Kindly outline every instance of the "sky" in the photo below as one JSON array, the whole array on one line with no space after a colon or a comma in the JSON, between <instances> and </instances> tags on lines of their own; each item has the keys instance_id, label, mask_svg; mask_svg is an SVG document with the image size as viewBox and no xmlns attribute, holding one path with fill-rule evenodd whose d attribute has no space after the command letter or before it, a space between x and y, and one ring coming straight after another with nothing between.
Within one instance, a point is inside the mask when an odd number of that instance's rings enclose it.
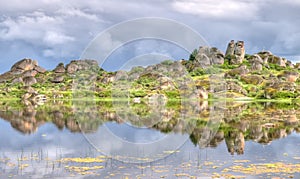
<instances>
[{"instance_id":1,"label":"sky","mask_svg":"<svg viewBox=\"0 0 300 179\"><path fill-rule=\"evenodd\" d=\"M125 1L119 0L92 0L88 1L74 0L41 0L37 1L29 0L25 2L20 0L10 0L9 2L0 0L0 54L0 73L9 70L13 63L24 58L30 58L38 60L39 64L48 69L52 69L60 62L68 63L71 59L79 59L91 41L104 31L117 24L134 19L146 17L158 17L172 20L190 27L202 36L209 45L217 47L224 52L228 43L231 39L245 41L246 53L252 54L266 49L276 55L283 56L295 62L300 61L300 0L288 0L284 1L274 0L217 0L213 1L205 0L146 0L142 1L130 0ZM169 43L148 39L124 44L112 54L116 62L128 55L132 58L148 53L157 53L177 59L188 58L188 54L177 50L173 50L174 46Z\"/></svg>"}]
</instances>

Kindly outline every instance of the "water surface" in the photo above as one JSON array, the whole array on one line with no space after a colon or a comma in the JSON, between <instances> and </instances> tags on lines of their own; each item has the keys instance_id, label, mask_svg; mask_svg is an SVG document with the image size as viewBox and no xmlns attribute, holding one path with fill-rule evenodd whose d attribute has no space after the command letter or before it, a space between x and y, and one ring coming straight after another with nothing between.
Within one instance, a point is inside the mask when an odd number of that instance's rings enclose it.
<instances>
[{"instance_id":1,"label":"water surface","mask_svg":"<svg viewBox=\"0 0 300 179\"><path fill-rule=\"evenodd\" d=\"M165 104L149 104L145 102L137 104L129 102L61 101L51 101L41 106L25 106L13 101L5 101L0 106L0 151L0 179L9 177L16 178L97 178L196 178L207 177L226 178L235 177L250 178L265 177L299 178L300 142L299 104L295 103L226 102L221 105L215 102L188 103L178 102L169 102Z\"/></svg>"}]
</instances>

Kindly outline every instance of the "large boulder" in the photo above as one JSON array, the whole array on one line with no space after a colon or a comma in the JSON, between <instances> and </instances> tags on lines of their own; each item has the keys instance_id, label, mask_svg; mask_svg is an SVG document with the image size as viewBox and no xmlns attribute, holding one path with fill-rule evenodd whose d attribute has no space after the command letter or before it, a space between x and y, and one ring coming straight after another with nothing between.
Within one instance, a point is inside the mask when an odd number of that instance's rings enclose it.
<instances>
[{"instance_id":1,"label":"large boulder","mask_svg":"<svg viewBox=\"0 0 300 179\"><path fill-rule=\"evenodd\" d=\"M230 58L230 64L241 64L243 62L245 54L244 41L238 41L235 43L234 44L234 40L231 40L228 45L227 48L226 53L226 57Z\"/></svg>"},{"instance_id":2,"label":"large boulder","mask_svg":"<svg viewBox=\"0 0 300 179\"><path fill-rule=\"evenodd\" d=\"M247 91L244 89L242 89L244 88L235 82L229 81L227 83L227 90L230 91L245 95L245 96L247 95Z\"/></svg>"},{"instance_id":3,"label":"large boulder","mask_svg":"<svg viewBox=\"0 0 300 179\"><path fill-rule=\"evenodd\" d=\"M71 63L66 66L67 72L69 74L75 74L73 73L77 72L78 68L78 65L75 63Z\"/></svg>"},{"instance_id":4,"label":"large boulder","mask_svg":"<svg viewBox=\"0 0 300 179\"><path fill-rule=\"evenodd\" d=\"M44 68L40 66L35 66L34 70L38 72L39 73L45 73L47 70Z\"/></svg>"},{"instance_id":5,"label":"large boulder","mask_svg":"<svg viewBox=\"0 0 300 179\"><path fill-rule=\"evenodd\" d=\"M16 63L11 67L11 71L20 70L26 71L28 70L32 70L38 65L37 61L30 59L23 59L21 60Z\"/></svg>"},{"instance_id":6,"label":"large boulder","mask_svg":"<svg viewBox=\"0 0 300 179\"><path fill-rule=\"evenodd\" d=\"M271 54L268 58L268 63L276 64L280 66L281 67L286 67L286 64L284 59L280 57L272 55Z\"/></svg>"},{"instance_id":7,"label":"large boulder","mask_svg":"<svg viewBox=\"0 0 300 179\"><path fill-rule=\"evenodd\" d=\"M261 71L263 68L264 61L263 60L258 54L253 54L255 55L250 56L249 60L248 60L251 65L251 70L254 71Z\"/></svg>"},{"instance_id":8,"label":"large boulder","mask_svg":"<svg viewBox=\"0 0 300 179\"><path fill-rule=\"evenodd\" d=\"M211 63L212 65L217 64L221 65L224 64L224 55L221 51L214 47L212 47L210 51L211 51L212 55L211 56Z\"/></svg>"},{"instance_id":9,"label":"large boulder","mask_svg":"<svg viewBox=\"0 0 300 179\"><path fill-rule=\"evenodd\" d=\"M95 60L72 60L66 67L66 69L69 74L73 74L78 71L85 70L89 70L91 71L96 69L100 69L100 68L97 61Z\"/></svg>"},{"instance_id":10,"label":"large boulder","mask_svg":"<svg viewBox=\"0 0 300 179\"><path fill-rule=\"evenodd\" d=\"M23 83L23 79L20 77L18 77L14 79L10 82L13 84L19 83Z\"/></svg>"},{"instance_id":11,"label":"large boulder","mask_svg":"<svg viewBox=\"0 0 300 179\"><path fill-rule=\"evenodd\" d=\"M254 71L262 71L263 67L264 66L260 63L255 62L251 64L251 70Z\"/></svg>"},{"instance_id":12,"label":"large boulder","mask_svg":"<svg viewBox=\"0 0 300 179\"><path fill-rule=\"evenodd\" d=\"M248 84L251 84L256 85L261 84L264 80L261 76L257 75L243 75L245 76L241 76L241 80Z\"/></svg>"},{"instance_id":13,"label":"large boulder","mask_svg":"<svg viewBox=\"0 0 300 179\"><path fill-rule=\"evenodd\" d=\"M53 71L56 73L65 73L66 70L63 63L59 63L55 68Z\"/></svg>"},{"instance_id":14,"label":"large boulder","mask_svg":"<svg viewBox=\"0 0 300 179\"><path fill-rule=\"evenodd\" d=\"M54 76L51 81L51 82L56 83L60 83L64 81L64 77L62 76Z\"/></svg>"},{"instance_id":15,"label":"large boulder","mask_svg":"<svg viewBox=\"0 0 300 179\"><path fill-rule=\"evenodd\" d=\"M24 71L22 74L22 77L26 77L31 76L33 77L37 75L39 73L35 70L26 70L28 71Z\"/></svg>"},{"instance_id":16,"label":"large boulder","mask_svg":"<svg viewBox=\"0 0 300 179\"><path fill-rule=\"evenodd\" d=\"M35 78L31 76L26 76L28 77L24 77L23 80L25 86L30 86L38 82L37 81Z\"/></svg>"},{"instance_id":17,"label":"large boulder","mask_svg":"<svg viewBox=\"0 0 300 179\"><path fill-rule=\"evenodd\" d=\"M246 65L241 65L240 67L230 70L226 75L226 77L231 76L241 76L246 74L249 73L249 70L248 70Z\"/></svg>"},{"instance_id":18,"label":"large boulder","mask_svg":"<svg viewBox=\"0 0 300 179\"><path fill-rule=\"evenodd\" d=\"M203 68L206 68L210 66L211 64L211 62L209 58L206 54L202 53L198 53L196 56L195 61L199 63L198 64Z\"/></svg>"},{"instance_id":19,"label":"large boulder","mask_svg":"<svg viewBox=\"0 0 300 179\"><path fill-rule=\"evenodd\" d=\"M231 40L228 44L225 55L226 56L230 55L234 55L234 53L235 45L234 40Z\"/></svg>"},{"instance_id":20,"label":"large boulder","mask_svg":"<svg viewBox=\"0 0 300 179\"><path fill-rule=\"evenodd\" d=\"M296 82L299 77L299 73L295 71L284 71L283 73L278 75L278 78L280 78L284 77L286 80L287 81L292 82Z\"/></svg>"},{"instance_id":21,"label":"large boulder","mask_svg":"<svg viewBox=\"0 0 300 179\"><path fill-rule=\"evenodd\" d=\"M195 60L199 67L206 68L212 65L217 64L223 64L224 62L224 55L221 51L214 47L210 48L212 47L205 46L201 46L198 51L197 56L196 54Z\"/></svg>"},{"instance_id":22,"label":"large boulder","mask_svg":"<svg viewBox=\"0 0 300 179\"><path fill-rule=\"evenodd\" d=\"M291 68L295 68L294 64L290 61L288 60L287 59L286 66Z\"/></svg>"}]
</instances>

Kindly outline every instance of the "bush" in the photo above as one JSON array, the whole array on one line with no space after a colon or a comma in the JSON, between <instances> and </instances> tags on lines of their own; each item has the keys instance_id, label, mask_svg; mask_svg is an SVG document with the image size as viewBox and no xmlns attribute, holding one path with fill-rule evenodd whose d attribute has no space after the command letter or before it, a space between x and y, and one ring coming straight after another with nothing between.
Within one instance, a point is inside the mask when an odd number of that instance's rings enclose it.
<instances>
[{"instance_id":1,"label":"bush","mask_svg":"<svg viewBox=\"0 0 300 179\"><path fill-rule=\"evenodd\" d=\"M270 69L278 71L284 70L287 68L283 67L282 67L276 64L269 63L269 65Z\"/></svg>"},{"instance_id":2,"label":"bush","mask_svg":"<svg viewBox=\"0 0 300 179\"><path fill-rule=\"evenodd\" d=\"M194 50L190 55L189 59L190 61L194 61L196 58L197 53L198 55L198 51L199 50L195 49Z\"/></svg>"},{"instance_id":3,"label":"bush","mask_svg":"<svg viewBox=\"0 0 300 179\"><path fill-rule=\"evenodd\" d=\"M204 70L205 75L206 74L217 74L221 72L222 71L218 68L214 67L210 67Z\"/></svg>"},{"instance_id":4,"label":"bush","mask_svg":"<svg viewBox=\"0 0 300 179\"><path fill-rule=\"evenodd\" d=\"M229 64L229 60L225 60L224 62L225 63L219 66L221 69L233 69L238 67L238 65L231 65Z\"/></svg>"},{"instance_id":5,"label":"bush","mask_svg":"<svg viewBox=\"0 0 300 179\"><path fill-rule=\"evenodd\" d=\"M205 72L203 68L197 67L199 68L194 69L191 73L190 75L193 76L201 76L205 74Z\"/></svg>"},{"instance_id":6,"label":"bush","mask_svg":"<svg viewBox=\"0 0 300 179\"><path fill-rule=\"evenodd\" d=\"M161 64L164 65L168 66L173 64L173 61L171 60L164 60L166 61L162 61Z\"/></svg>"},{"instance_id":7,"label":"bush","mask_svg":"<svg viewBox=\"0 0 300 179\"><path fill-rule=\"evenodd\" d=\"M276 92L273 96L273 98L277 99L281 99L294 98L295 97L295 93L294 92L286 91L280 91Z\"/></svg>"},{"instance_id":8,"label":"bush","mask_svg":"<svg viewBox=\"0 0 300 179\"><path fill-rule=\"evenodd\" d=\"M145 97L147 95L146 91L140 90L134 90L136 91L131 91L130 96L133 97Z\"/></svg>"},{"instance_id":9,"label":"bush","mask_svg":"<svg viewBox=\"0 0 300 179\"><path fill-rule=\"evenodd\" d=\"M166 95L168 99L172 99L179 98L180 97L180 93L179 92L174 90L175 91L165 91L165 95Z\"/></svg>"}]
</instances>

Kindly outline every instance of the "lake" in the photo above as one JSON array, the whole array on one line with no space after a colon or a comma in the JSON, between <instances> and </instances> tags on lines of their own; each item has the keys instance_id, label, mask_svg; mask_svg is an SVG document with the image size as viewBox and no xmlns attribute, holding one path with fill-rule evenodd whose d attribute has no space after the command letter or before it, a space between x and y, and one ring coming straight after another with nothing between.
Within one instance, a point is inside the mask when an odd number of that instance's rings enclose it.
<instances>
[{"instance_id":1,"label":"lake","mask_svg":"<svg viewBox=\"0 0 300 179\"><path fill-rule=\"evenodd\" d=\"M0 178L162 178L300 178L300 130L299 113L300 104L293 102L280 102L220 101L173 101L153 103L141 101L135 102L123 100L104 101L90 100L67 100L49 101L42 105L22 104L18 101L0 101Z\"/></svg>"}]
</instances>

